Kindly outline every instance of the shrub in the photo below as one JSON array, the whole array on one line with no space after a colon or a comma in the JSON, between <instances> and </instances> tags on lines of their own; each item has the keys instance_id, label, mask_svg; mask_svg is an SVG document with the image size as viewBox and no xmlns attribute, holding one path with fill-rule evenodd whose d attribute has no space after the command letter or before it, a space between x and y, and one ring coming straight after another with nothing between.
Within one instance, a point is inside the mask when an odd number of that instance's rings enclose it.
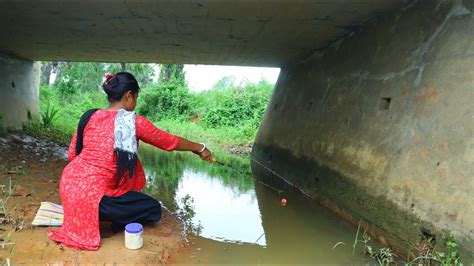
<instances>
[{"instance_id":1,"label":"shrub","mask_svg":"<svg viewBox=\"0 0 474 266\"><path fill-rule=\"evenodd\" d=\"M186 86L175 80L167 82L161 82L146 88L141 92L137 109L138 113L144 115L153 120L157 121L166 118L182 119L190 115L191 111L191 97Z\"/></svg>"}]
</instances>

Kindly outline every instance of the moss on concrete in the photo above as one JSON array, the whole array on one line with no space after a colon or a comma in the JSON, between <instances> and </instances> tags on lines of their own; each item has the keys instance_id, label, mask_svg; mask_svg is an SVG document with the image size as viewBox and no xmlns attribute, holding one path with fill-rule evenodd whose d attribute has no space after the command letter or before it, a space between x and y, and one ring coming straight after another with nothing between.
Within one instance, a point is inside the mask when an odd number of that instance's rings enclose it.
<instances>
[{"instance_id":1,"label":"moss on concrete","mask_svg":"<svg viewBox=\"0 0 474 266\"><path fill-rule=\"evenodd\" d=\"M256 177L274 185L280 185L283 181L291 183L310 197L356 225L361 219L366 229L376 239L383 244L387 244L399 254L406 258L409 251L413 259L414 252L422 240L428 235L437 236L436 250L442 250L448 232L437 231L431 223L423 221L414 214L400 208L382 195L376 196L350 179L317 162L304 158L297 158L290 152L282 149L255 144L252 153L252 169ZM472 253L463 247L463 240L455 239L459 244L459 249L464 262L473 261ZM266 167L279 174L279 178L265 168Z\"/></svg>"}]
</instances>

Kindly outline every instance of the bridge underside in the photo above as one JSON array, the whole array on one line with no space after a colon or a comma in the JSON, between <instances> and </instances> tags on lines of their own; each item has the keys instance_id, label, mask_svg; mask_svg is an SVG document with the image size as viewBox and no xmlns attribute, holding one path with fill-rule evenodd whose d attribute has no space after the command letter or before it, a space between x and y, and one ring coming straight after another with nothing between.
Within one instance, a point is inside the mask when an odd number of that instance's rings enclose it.
<instances>
[{"instance_id":1,"label":"bridge underside","mask_svg":"<svg viewBox=\"0 0 474 266\"><path fill-rule=\"evenodd\" d=\"M378 0L354 1L308 1L304 0L290 1L217 1L205 0L183 1L152 0L130 1L58 1L40 0L27 3L23 1L0 1L0 24L5 25L0 32L0 51L25 59L36 60L55 60L78 61L175 63L225 65L279 66L307 56L315 50L323 48L344 36L359 31L362 23L367 19L401 7L403 1Z\"/></svg>"},{"instance_id":2,"label":"bridge underside","mask_svg":"<svg viewBox=\"0 0 474 266\"><path fill-rule=\"evenodd\" d=\"M0 112L6 125L20 125L27 120L28 113L38 114L37 90L39 73L33 61L41 60L180 63L265 66L277 66L283 68L262 123L253 149L254 170L257 175L273 181L277 178L265 169L269 167L312 197L349 219L357 222L361 219L369 224L369 232L381 236L394 248L403 253L414 250L426 236L436 236L438 248L450 231L459 245L465 263L473 262L474 238L474 192L474 129L472 105L474 101L473 77L474 23L472 1L453 0L419 1L238 1L232 4L221 1L188 1L182 4L164 1L125 1L118 3L70 0L61 2L39 1L26 5L21 1L0 1L0 22L5 26L0 33L0 92ZM23 99L17 95L31 95Z\"/></svg>"}]
</instances>

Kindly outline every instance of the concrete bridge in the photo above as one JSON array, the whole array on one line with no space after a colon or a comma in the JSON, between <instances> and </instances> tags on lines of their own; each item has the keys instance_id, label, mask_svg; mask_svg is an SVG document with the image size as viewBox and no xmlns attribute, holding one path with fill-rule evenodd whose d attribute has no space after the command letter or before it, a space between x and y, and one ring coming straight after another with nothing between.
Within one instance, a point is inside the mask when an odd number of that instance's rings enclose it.
<instances>
[{"instance_id":1,"label":"concrete bridge","mask_svg":"<svg viewBox=\"0 0 474 266\"><path fill-rule=\"evenodd\" d=\"M40 1L0 1L0 93L0 110L3 125L19 126L38 113L38 94L39 72L38 60L183 63L265 66L280 66L282 70L256 139L253 154L255 173L263 178L278 179L266 169L271 169L315 199L356 223L360 219L370 224L369 231L402 253L416 249L424 238L435 237L439 247L449 231L453 234L467 262L473 261L474 239L474 112L472 106L474 99L474 37L474 2L457 0L409 1L376 0L354 1L215 1L205 0L183 1Z\"/></svg>"}]
</instances>

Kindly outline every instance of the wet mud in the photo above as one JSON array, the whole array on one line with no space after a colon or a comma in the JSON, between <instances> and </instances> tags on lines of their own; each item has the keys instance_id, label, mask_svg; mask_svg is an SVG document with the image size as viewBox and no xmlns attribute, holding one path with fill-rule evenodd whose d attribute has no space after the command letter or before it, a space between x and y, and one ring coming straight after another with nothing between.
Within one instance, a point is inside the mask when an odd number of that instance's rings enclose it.
<instances>
[{"instance_id":1,"label":"wet mud","mask_svg":"<svg viewBox=\"0 0 474 266\"><path fill-rule=\"evenodd\" d=\"M101 222L102 247L97 251L80 251L68 248L49 240L47 236L48 227L35 227L30 225L42 201L60 203L59 188L59 181L62 170L67 163L66 158L66 148L52 142L38 139L23 135L7 135L0 138L0 203L5 202L0 208L0 223L0 261L5 263L8 259L12 265L37 263L53 265L64 265L89 263L152 264L169 264L184 251L186 243L182 222L166 209L163 209L163 216L161 222L144 228L144 247L138 250L129 250L124 247L124 233L112 233L109 223Z\"/></svg>"}]
</instances>

